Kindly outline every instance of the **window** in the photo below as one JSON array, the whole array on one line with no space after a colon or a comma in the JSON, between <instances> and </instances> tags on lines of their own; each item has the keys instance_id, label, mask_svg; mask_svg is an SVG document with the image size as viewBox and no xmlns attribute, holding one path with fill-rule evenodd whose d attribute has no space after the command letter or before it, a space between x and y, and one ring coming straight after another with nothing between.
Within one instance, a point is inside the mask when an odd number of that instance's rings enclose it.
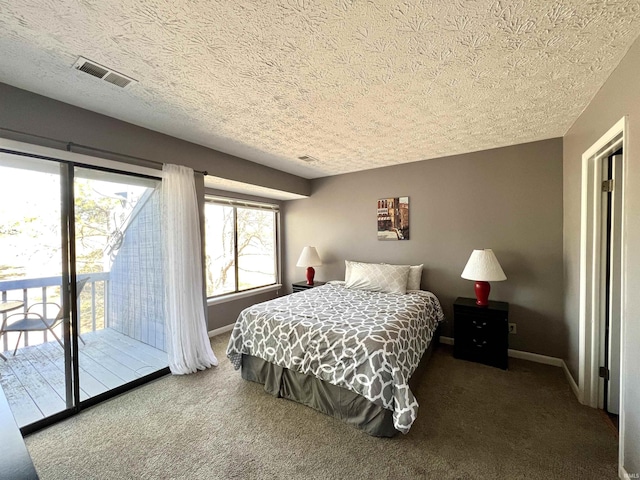
<instances>
[{"instance_id":1,"label":"window","mask_svg":"<svg viewBox=\"0 0 640 480\"><path fill-rule=\"evenodd\" d=\"M205 210L205 243L207 296L210 297L253 289L259 287L276 284L278 280L277 231L279 209L276 205L259 204L212 197L206 197Z\"/></svg>"}]
</instances>

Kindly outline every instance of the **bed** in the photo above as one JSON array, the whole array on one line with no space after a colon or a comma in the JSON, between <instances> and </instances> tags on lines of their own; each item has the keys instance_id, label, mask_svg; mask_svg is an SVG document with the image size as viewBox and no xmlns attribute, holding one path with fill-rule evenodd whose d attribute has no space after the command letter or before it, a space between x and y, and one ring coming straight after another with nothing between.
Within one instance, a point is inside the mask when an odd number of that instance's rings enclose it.
<instances>
[{"instance_id":1,"label":"bed","mask_svg":"<svg viewBox=\"0 0 640 480\"><path fill-rule=\"evenodd\" d=\"M438 299L430 292L418 290L391 293L360 288L348 281L330 283L252 306L241 312L232 332L226 354L236 369L240 368L244 379L261 383L267 392L302 403L354 425L372 435L390 437L398 432L407 433L417 416L418 403L411 390L410 379L418 377L420 368L429 356L438 325L444 318Z\"/></svg>"}]
</instances>

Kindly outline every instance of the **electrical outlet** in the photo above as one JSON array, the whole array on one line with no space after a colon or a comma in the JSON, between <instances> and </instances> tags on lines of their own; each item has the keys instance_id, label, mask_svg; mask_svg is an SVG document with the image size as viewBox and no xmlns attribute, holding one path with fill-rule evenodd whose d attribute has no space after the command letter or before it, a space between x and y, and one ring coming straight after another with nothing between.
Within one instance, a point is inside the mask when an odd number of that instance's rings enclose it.
<instances>
[{"instance_id":1,"label":"electrical outlet","mask_svg":"<svg viewBox=\"0 0 640 480\"><path fill-rule=\"evenodd\" d=\"M508 325L509 329L509 333L514 335L517 334L517 330L516 323L509 323Z\"/></svg>"}]
</instances>

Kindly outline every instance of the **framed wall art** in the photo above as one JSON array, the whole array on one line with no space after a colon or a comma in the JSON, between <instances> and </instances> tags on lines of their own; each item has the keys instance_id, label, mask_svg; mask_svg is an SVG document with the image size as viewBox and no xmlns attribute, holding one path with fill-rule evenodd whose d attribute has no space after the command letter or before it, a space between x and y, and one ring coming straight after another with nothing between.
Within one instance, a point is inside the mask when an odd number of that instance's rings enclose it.
<instances>
[{"instance_id":1,"label":"framed wall art","mask_svg":"<svg viewBox=\"0 0 640 480\"><path fill-rule=\"evenodd\" d=\"M381 241L388 241L409 240L409 197L398 197L392 198L379 199L377 203L377 238Z\"/></svg>"}]
</instances>

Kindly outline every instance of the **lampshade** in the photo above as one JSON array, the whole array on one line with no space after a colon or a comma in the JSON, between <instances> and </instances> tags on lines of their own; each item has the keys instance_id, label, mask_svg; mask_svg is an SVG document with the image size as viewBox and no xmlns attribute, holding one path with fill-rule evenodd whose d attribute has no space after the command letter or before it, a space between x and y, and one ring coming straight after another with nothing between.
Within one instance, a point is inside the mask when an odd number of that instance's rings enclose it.
<instances>
[{"instance_id":1,"label":"lampshade","mask_svg":"<svg viewBox=\"0 0 640 480\"><path fill-rule=\"evenodd\" d=\"M473 251L460 277L468 280L483 281L501 281L506 280L506 276L503 271L495 255L491 249L478 249Z\"/></svg>"},{"instance_id":2,"label":"lampshade","mask_svg":"<svg viewBox=\"0 0 640 480\"><path fill-rule=\"evenodd\" d=\"M309 246L305 246L297 262L296 267L311 267L318 266L322 265L322 262L315 247Z\"/></svg>"}]
</instances>

